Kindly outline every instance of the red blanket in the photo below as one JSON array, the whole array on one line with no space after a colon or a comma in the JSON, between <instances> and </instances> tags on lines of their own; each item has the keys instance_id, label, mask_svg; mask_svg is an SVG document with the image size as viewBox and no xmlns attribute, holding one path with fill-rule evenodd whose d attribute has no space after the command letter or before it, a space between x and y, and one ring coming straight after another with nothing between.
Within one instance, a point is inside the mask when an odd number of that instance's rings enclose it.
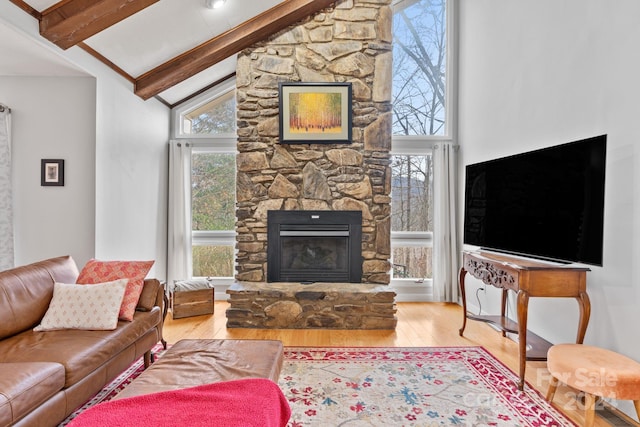
<instances>
[{"instance_id":1,"label":"red blanket","mask_svg":"<svg viewBox=\"0 0 640 427\"><path fill-rule=\"evenodd\" d=\"M125 427L135 426L139 427L148 426L184 426L195 427L199 426L268 427L285 427L291 415L291 410L285 397L277 384L270 380L257 378L221 382L183 389L155 393L105 402L92 407L78 415L69 425L73 427L121 426Z\"/></svg>"}]
</instances>

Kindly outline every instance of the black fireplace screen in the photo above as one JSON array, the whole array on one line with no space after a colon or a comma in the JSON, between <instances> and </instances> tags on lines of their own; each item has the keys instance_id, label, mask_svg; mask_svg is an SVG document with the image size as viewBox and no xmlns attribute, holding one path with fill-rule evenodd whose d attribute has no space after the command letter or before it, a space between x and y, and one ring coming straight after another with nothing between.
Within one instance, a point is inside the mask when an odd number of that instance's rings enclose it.
<instances>
[{"instance_id":1,"label":"black fireplace screen","mask_svg":"<svg viewBox=\"0 0 640 427\"><path fill-rule=\"evenodd\" d=\"M281 246L282 250L281 261L281 268L293 270L312 270L317 269L340 270L345 271L348 265L347 258L348 247L347 247L348 239L336 237L311 238L301 237L287 237L281 236Z\"/></svg>"},{"instance_id":2,"label":"black fireplace screen","mask_svg":"<svg viewBox=\"0 0 640 427\"><path fill-rule=\"evenodd\" d=\"M315 282L319 281L330 282L360 282L362 274L361 241L361 211L268 211L268 222L267 277L269 282Z\"/></svg>"}]
</instances>

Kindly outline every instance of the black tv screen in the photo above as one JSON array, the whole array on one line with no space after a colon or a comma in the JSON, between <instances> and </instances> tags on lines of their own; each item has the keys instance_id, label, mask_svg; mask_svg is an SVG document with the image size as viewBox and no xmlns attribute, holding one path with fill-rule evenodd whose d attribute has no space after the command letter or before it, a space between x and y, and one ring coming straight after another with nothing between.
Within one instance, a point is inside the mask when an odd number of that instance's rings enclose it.
<instances>
[{"instance_id":1,"label":"black tv screen","mask_svg":"<svg viewBox=\"0 0 640 427\"><path fill-rule=\"evenodd\" d=\"M567 263L575 262L601 266L603 259L603 234L606 146L606 134L591 138L466 166L464 222L464 243L495 251Z\"/></svg>"}]
</instances>

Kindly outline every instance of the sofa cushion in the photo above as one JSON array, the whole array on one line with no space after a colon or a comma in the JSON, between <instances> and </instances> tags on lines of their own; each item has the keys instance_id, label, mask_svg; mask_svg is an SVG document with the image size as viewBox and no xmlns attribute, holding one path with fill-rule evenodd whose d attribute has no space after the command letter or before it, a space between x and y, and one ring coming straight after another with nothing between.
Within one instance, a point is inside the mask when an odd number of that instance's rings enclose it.
<instances>
[{"instance_id":1,"label":"sofa cushion","mask_svg":"<svg viewBox=\"0 0 640 427\"><path fill-rule=\"evenodd\" d=\"M109 330L115 329L117 325L119 312L127 283L127 278L114 281L88 286L72 284L55 283L53 295L49 308L39 325L35 327L33 331L46 331L64 329Z\"/></svg>"},{"instance_id":2,"label":"sofa cushion","mask_svg":"<svg viewBox=\"0 0 640 427\"><path fill-rule=\"evenodd\" d=\"M156 279L145 279L143 289L141 294L137 305L136 310L141 311L149 311L155 306L159 295L158 294L162 295L164 291L163 285Z\"/></svg>"},{"instance_id":3,"label":"sofa cushion","mask_svg":"<svg viewBox=\"0 0 640 427\"><path fill-rule=\"evenodd\" d=\"M83 268L80 273L76 282L79 284L95 284L124 278L129 279L119 314L119 318L123 320L131 321L133 317L138 301L142 292L144 279L155 261L100 261L92 258Z\"/></svg>"},{"instance_id":4,"label":"sofa cushion","mask_svg":"<svg viewBox=\"0 0 640 427\"><path fill-rule=\"evenodd\" d=\"M0 339L11 336L32 328L39 323L47 310L53 294L54 282L74 283L78 275L78 270L73 259L67 255L7 270L0 272L0 324Z\"/></svg>"},{"instance_id":5,"label":"sofa cushion","mask_svg":"<svg viewBox=\"0 0 640 427\"><path fill-rule=\"evenodd\" d=\"M64 368L61 364L42 362L38 363L26 362L18 362L16 363L0 363L0 425L9 425L27 414L61 390L64 386L65 378Z\"/></svg>"},{"instance_id":6,"label":"sofa cushion","mask_svg":"<svg viewBox=\"0 0 640 427\"><path fill-rule=\"evenodd\" d=\"M43 332L36 332L29 330L17 335L0 340L0 362L20 362L26 360L37 362L56 362L62 364L65 369L65 388L73 385L84 378L118 354L124 349L133 344L143 335L161 323L161 308L157 307L149 312L136 312L133 322L119 321L116 329L112 331L82 330L58 330Z\"/></svg>"}]
</instances>

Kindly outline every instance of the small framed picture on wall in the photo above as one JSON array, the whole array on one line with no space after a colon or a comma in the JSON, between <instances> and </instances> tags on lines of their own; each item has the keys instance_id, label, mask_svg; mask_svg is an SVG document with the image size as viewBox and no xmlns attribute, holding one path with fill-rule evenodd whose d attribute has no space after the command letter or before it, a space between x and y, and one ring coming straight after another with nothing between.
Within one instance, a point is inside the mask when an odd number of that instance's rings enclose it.
<instances>
[{"instance_id":1,"label":"small framed picture on wall","mask_svg":"<svg viewBox=\"0 0 640 427\"><path fill-rule=\"evenodd\" d=\"M64 159L41 159L41 186L64 186Z\"/></svg>"}]
</instances>

